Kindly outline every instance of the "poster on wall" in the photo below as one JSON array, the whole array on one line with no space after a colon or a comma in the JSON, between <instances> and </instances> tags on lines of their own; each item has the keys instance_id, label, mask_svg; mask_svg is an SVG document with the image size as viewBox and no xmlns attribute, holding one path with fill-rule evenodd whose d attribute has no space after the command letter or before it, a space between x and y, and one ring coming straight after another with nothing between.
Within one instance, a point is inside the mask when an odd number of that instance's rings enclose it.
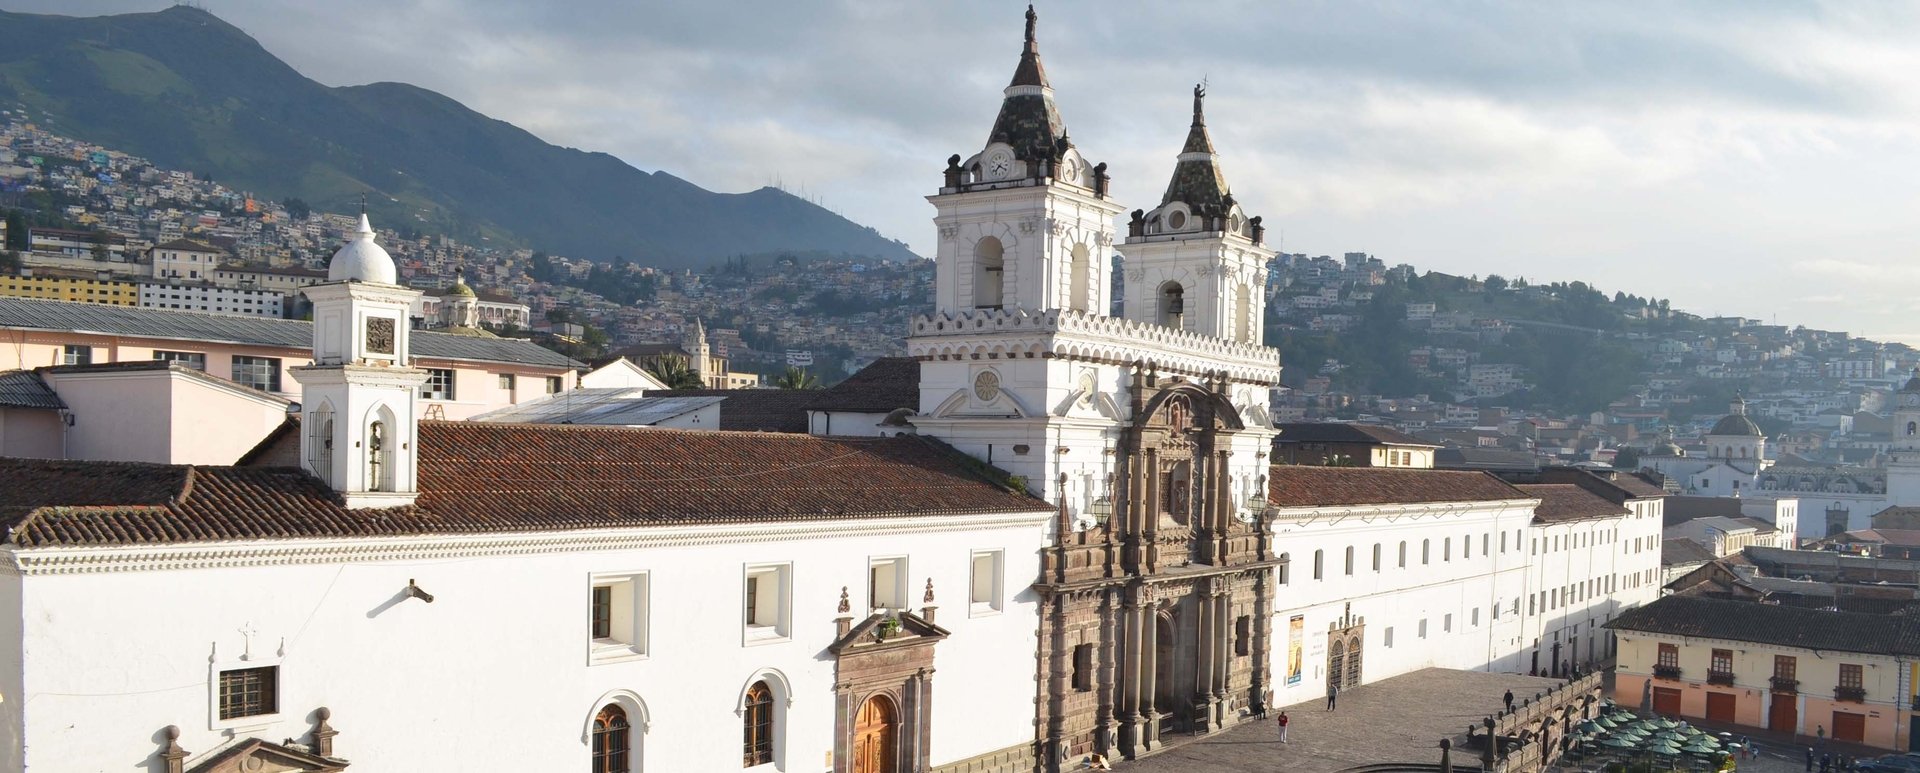
<instances>
[{"instance_id":1,"label":"poster on wall","mask_svg":"<svg viewBox=\"0 0 1920 773\"><path fill-rule=\"evenodd\" d=\"M1288 627L1289 631L1287 668L1285 684L1290 687L1296 685L1301 682L1303 675L1303 661L1304 616L1295 615L1290 618Z\"/></svg>"}]
</instances>

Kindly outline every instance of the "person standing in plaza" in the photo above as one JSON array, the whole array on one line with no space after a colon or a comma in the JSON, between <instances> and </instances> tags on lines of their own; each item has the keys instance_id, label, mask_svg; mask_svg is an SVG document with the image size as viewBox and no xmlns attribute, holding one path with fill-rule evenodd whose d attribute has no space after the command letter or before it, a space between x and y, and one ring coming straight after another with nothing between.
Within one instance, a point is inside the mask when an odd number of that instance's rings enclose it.
<instances>
[{"instance_id":1,"label":"person standing in plaza","mask_svg":"<svg viewBox=\"0 0 1920 773\"><path fill-rule=\"evenodd\" d=\"M1289 729L1290 719L1284 710L1279 713L1277 718L1278 732L1278 739L1280 743L1285 744L1289 743Z\"/></svg>"},{"instance_id":2,"label":"person standing in plaza","mask_svg":"<svg viewBox=\"0 0 1920 773\"><path fill-rule=\"evenodd\" d=\"M1511 713L1514 700L1514 696L1511 690L1509 689L1504 692L1503 699L1505 710L1509 713Z\"/></svg>"},{"instance_id":3,"label":"person standing in plaza","mask_svg":"<svg viewBox=\"0 0 1920 773\"><path fill-rule=\"evenodd\" d=\"M1337 682L1329 681L1328 686L1326 710L1331 711L1335 709L1339 687Z\"/></svg>"},{"instance_id":4,"label":"person standing in plaza","mask_svg":"<svg viewBox=\"0 0 1920 773\"><path fill-rule=\"evenodd\" d=\"M1814 751L1812 747L1807 747L1805 758L1805 769L1806 773L1812 773L1814 765Z\"/></svg>"}]
</instances>

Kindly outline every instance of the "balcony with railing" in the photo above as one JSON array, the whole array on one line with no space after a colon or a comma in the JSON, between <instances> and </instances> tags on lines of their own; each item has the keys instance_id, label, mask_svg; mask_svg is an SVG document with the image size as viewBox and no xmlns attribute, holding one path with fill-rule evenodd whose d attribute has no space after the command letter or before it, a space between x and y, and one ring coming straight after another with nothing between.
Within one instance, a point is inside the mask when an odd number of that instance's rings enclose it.
<instances>
[{"instance_id":1,"label":"balcony with railing","mask_svg":"<svg viewBox=\"0 0 1920 773\"><path fill-rule=\"evenodd\" d=\"M1798 684L1798 680L1790 677L1780 676L1777 675L1770 678L1771 687L1773 691L1783 693L1797 693Z\"/></svg>"},{"instance_id":2,"label":"balcony with railing","mask_svg":"<svg viewBox=\"0 0 1920 773\"><path fill-rule=\"evenodd\" d=\"M1707 677L1707 683L1713 685L1732 686L1735 681L1735 677L1733 673L1726 671L1709 670Z\"/></svg>"},{"instance_id":3,"label":"balcony with railing","mask_svg":"<svg viewBox=\"0 0 1920 773\"><path fill-rule=\"evenodd\" d=\"M1680 679L1682 672L1681 668L1676 665L1657 664L1653 668L1653 673L1655 677L1661 679L1676 680Z\"/></svg>"},{"instance_id":4,"label":"balcony with railing","mask_svg":"<svg viewBox=\"0 0 1920 773\"><path fill-rule=\"evenodd\" d=\"M1864 687L1842 686L1836 686L1834 689L1834 697L1836 701L1863 703L1865 698L1865 692Z\"/></svg>"}]
</instances>

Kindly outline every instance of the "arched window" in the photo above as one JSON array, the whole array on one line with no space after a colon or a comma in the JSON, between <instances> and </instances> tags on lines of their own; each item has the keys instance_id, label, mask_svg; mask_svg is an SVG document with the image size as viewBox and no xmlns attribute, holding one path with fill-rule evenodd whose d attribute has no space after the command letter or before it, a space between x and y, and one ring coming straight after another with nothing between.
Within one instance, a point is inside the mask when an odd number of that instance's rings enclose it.
<instances>
[{"instance_id":1,"label":"arched window","mask_svg":"<svg viewBox=\"0 0 1920 773\"><path fill-rule=\"evenodd\" d=\"M1166 282L1159 288L1159 325L1174 328L1184 328L1184 288L1177 282Z\"/></svg>"},{"instance_id":2,"label":"arched window","mask_svg":"<svg viewBox=\"0 0 1920 773\"><path fill-rule=\"evenodd\" d=\"M743 768L774 762L774 700L772 691L764 680L754 683L747 691L744 704Z\"/></svg>"},{"instance_id":3,"label":"arched window","mask_svg":"<svg viewBox=\"0 0 1920 773\"><path fill-rule=\"evenodd\" d=\"M1004 274L1004 247L996 237L983 237L975 244L974 307L984 309L998 309L1003 306Z\"/></svg>"},{"instance_id":4,"label":"arched window","mask_svg":"<svg viewBox=\"0 0 1920 773\"><path fill-rule=\"evenodd\" d=\"M1090 293L1092 281L1091 261L1089 251L1085 244L1076 244L1072 249L1069 276L1069 307L1074 310L1086 312L1091 310Z\"/></svg>"},{"instance_id":5,"label":"arched window","mask_svg":"<svg viewBox=\"0 0 1920 773\"><path fill-rule=\"evenodd\" d=\"M1398 549L1398 560L1397 564L1398 568L1404 568L1407 566L1408 554L1408 543L1405 541L1400 541Z\"/></svg>"},{"instance_id":6,"label":"arched window","mask_svg":"<svg viewBox=\"0 0 1920 773\"><path fill-rule=\"evenodd\" d=\"M1430 540L1426 539L1423 539L1422 544L1422 564L1426 565L1430 563Z\"/></svg>"},{"instance_id":7,"label":"arched window","mask_svg":"<svg viewBox=\"0 0 1920 773\"><path fill-rule=\"evenodd\" d=\"M1910 421L1906 426L1906 434L1910 436L1914 435L1918 432L1920 432L1920 423L1912 422Z\"/></svg>"},{"instance_id":8,"label":"arched window","mask_svg":"<svg viewBox=\"0 0 1920 773\"><path fill-rule=\"evenodd\" d=\"M391 464L387 454L386 421L374 421L369 426L367 438L367 472L366 489L370 491L390 491Z\"/></svg>"},{"instance_id":9,"label":"arched window","mask_svg":"<svg viewBox=\"0 0 1920 773\"><path fill-rule=\"evenodd\" d=\"M1323 579L1323 573L1324 551L1316 549L1314 555L1313 578L1317 580Z\"/></svg>"},{"instance_id":10,"label":"arched window","mask_svg":"<svg viewBox=\"0 0 1920 773\"><path fill-rule=\"evenodd\" d=\"M1279 557L1278 576L1279 584L1284 585L1290 584L1290 553L1281 553Z\"/></svg>"},{"instance_id":11,"label":"arched window","mask_svg":"<svg viewBox=\"0 0 1920 773\"><path fill-rule=\"evenodd\" d=\"M331 467L333 459L333 441L334 423L333 412L329 406L324 405L313 412L309 427L311 433L308 466L312 472L323 480L331 482Z\"/></svg>"},{"instance_id":12,"label":"arched window","mask_svg":"<svg viewBox=\"0 0 1920 773\"><path fill-rule=\"evenodd\" d=\"M1382 544L1376 543L1372 549L1372 565L1373 571L1378 572L1382 570Z\"/></svg>"},{"instance_id":13,"label":"arched window","mask_svg":"<svg viewBox=\"0 0 1920 773\"><path fill-rule=\"evenodd\" d=\"M628 773L630 769L631 727L624 709L614 704L607 704L593 720L591 744L593 773Z\"/></svg>"},{"instance_id":14,"label":"arched window","mask_svg":"<svg viewBox=\"0 0 1920 773\"><path fill-rule=\"evenodd\" d=\"M1235 337L1238 341L1252 343L1255 339L1255 329L1256 321L1254 317L1250 285L1241 282L1235 289Z\"/></svg>"},{"instance_id":15,"label":"arched window","mask_svg":"<svg viewBox=\"0 0 1920 773\"><path fill-rule=\"evenodd\" d=\"M1345 547L1345 554L1344 573L1350 576L1354 573L1355 563L1355 549L1351 546Z\"/></svg>"}]
</instances>

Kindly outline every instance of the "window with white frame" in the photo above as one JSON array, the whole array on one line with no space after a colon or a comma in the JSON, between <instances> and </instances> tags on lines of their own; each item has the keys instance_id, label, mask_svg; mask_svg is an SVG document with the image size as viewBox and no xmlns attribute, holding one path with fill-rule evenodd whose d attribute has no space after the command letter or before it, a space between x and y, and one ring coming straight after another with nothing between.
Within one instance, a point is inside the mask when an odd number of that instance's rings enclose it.
<instances>
[{"instance_id":1,"label":"window with white frame","mask_svg":"<svg viewBox=\"0 0 1920 773\"><path fill-rule=\"evenodd\" d=\"M1384 646L1389 648L1393 647L1394 641L1394 630L1391 626L1385 628L1384 633L1383 642Z\"/></svg>"},{"instance_id":2,"label":"window with white frame","mask_svg":"<svg viewBox=\"0 0 1920 773\"><path fill-rule=\"evenodd\" d=\"M907 562L905 557L872 558L869 563L869 608L876 610L901 610L906 608L906 588Z\"/></svg>"},{"instance_id":3,"label":"window with white frame","mask_svg":"<svg viewBox=\"0 0 1920 773\"><path fill-rule=\"evenodd\" d=\"M1423 639L1427 637L1427 620L1423 618L1418 621L1418 628L1417 633L1418 637Z\"/></svg>"},{"instance_id":4,"label":"window with white frame","mask_svg":"<svg viewBox=\"0 0 1920 773\"><path fill-rule=\"evenodd\" d=\"M205 353L156 350L152 354L153 360L175 363L201 371L206 371L206 357Z\"/></svg>"},{"instance_id":5,"label":"window with white frame","mask_svg":"<svg viewBox=\"0 0 1920 773\"><path fill-rule=\"evenodd\" d=\"M453 369L431 369L427 369L428 379L420 388L420 399L435 400L455 400L455 377Z\"/></svg>"},{"instance_id":6,"label":"window with white frame","mask_svg":"<svg viewBox=\"0 0 1920 773\"><path fill-rule=\"evenodd\" d=\"M515 375L510 373L497 374L498 388L503 391L512 392L515 387Z\"/></svg>"},{"instance_id":7,"label":"window with white frame","mask_svg":"<svg viewBox=\"0 0 1920 773\"><path fill-rule=\"evenodd\" d=\"M243 385L263 391L274 392L281 392L281 362L280 358L257 357L237 355L232 357L231 372L232 380Z\"/></svg>"},{"instance_id":8,"label":"window with white frame","mask_svg":"<svg viewBox=\"0 0 1920 773\"><path fill-rule=\"evenodd\" d=\"M563 381L562 377L556 376L550 376L545 378L546 393L551 394L560 393L563 389Z\"/></svg>"},{"instance_id":9,"label":"window with white frame","mask_svg":"<svg viewBox=\"0 0 1920 773\"><path fill-rule=\"evenodd\" d=\"M644 657L648 652L648 574L643 572L593 574L591 578L590 605L590 663L605 663Z\"/></svg>"},{"instance_id":10,"label":"window with white frame","mask_svg":"<svg viewBox=\"0 0 1920 773\"><path fill-rule=\"evenodd\" d=\"M278 666L263 666L219 671L218 686L219 695L218 718L223 721L278 714Z\"/></svg>"},{"instance_id":11,"label":"window with white frame","mask_svg":"<svg viewBox=\"0 0 1920 773\"><path fill-rule=\"evenodd\" d=\"M92 364L92 347L85 345L65 345L63 349L61 365L87 365Z\"/></svg>"},{"instance_id":12,"label":"window with white frame","mask_svg":"<svg viewBox=\"0 0 1920 773\"><path fill-rule=\"evenodd\" d=\"M1002 611L1002 578L1004 562L1004 551L975 551L971 557L970 612L977 615Z\"/></svg>"},{"instance_id":13,"label":"window with white frame","mask_svg":"<svg viewBox=\"0 0 1920 773\"><path fill-rule=\"evenodd\" d=\"M761 641L783 639L789 635L790 614L788 600L790 596L792 564L749 565L745 571L743 620L745 628L745 638L749 641Z\"/></svg>"}]
</instances>

